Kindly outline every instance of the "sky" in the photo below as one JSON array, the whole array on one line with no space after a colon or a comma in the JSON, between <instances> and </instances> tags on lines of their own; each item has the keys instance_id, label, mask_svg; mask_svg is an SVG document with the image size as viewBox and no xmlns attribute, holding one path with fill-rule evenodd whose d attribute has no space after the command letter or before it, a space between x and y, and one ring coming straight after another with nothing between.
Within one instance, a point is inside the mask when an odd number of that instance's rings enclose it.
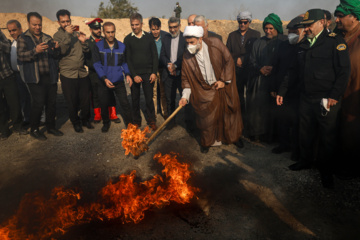
<instances>
[{"instance_id":1,"label":"sky","mask_svg":"<svg viewBox=\"0 0 360 240\"><path fill-rule=\"evenodd\" d=\"M326 9L333 13L336 7L339 3L339 0L248 0L241 1L237 0L196 0L179 0L182 11L181 18L186 18L191 14L200 14L205 15L208 19L229 20L235 20L239 11L248 10L253 13L253 18L262 20L270 13L276 13L283 20L289 20L311 8L319 8ZM91 17L91 15L96 15L101 0L11 0L1 0L0 12L15 12L26 13L32 11L36 11L52 20L56 20L56 12L60 9L68 9L73 16ZM164 16L168 18L172 16L174 7L177 0L173 1L169 0L131 0L134 6L138 7L140 12L144 18L153 16L160 17ZM110 0L102 0L106 5Z\"/></svg>"}]
</instances>

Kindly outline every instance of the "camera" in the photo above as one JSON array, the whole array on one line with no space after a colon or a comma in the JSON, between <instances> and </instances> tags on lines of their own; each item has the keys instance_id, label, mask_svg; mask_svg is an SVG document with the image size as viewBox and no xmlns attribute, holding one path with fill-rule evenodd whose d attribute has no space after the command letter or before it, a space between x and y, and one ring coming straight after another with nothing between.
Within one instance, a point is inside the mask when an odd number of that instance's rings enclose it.
<instances>
[{"instance_id":1,"label":"camera","mask_svg":"<svg viewBox=\"0 0 360 240\"><path fill-rule=\"evenodd\" d=\"M47 43L48 47L49 45L49 48L53 49L51 48L55 48L55 42L53 40L49 40Z\"/></svg>"}]
</instances>

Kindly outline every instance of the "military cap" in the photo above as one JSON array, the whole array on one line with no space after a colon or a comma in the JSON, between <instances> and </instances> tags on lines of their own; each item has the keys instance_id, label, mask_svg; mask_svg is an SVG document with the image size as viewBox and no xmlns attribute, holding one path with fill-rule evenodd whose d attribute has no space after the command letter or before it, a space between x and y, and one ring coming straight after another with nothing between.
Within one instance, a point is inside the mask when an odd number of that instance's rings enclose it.
<instances>
[{"instance_id":1,"label":"military cap","mask_svg":"<svg viewBox=\"0 0 360 240\"><path fill-rule=\"evenodd\" d=\"M309 9L305 14L302 22L299 23L302 24L311 24L319 20L324 19L325 19L325 15L323 10L321 9Z\"/></svg>"},{"instance_id":2,"label":"military cap","mask_svg":"<svg viewBox=\"0 0 360 240\"><path fill-rule=\"evenodd\" d=\"M104 21L100 18L96 18L91 21L86 23L89 27L94 29L101 28L101 23Z\"/></svg>"},{"instance_id":3,"label":"military cap","mask_svg":"<svg viewBox=\"0 0 360 240\"><path fill-rule=\"evenodd\" d=\"M293 29L304 28L304 25L300 23L303 21L303 17L298 16L291 20L287 26L287 29Z\"/></svg>"}]
</instances>

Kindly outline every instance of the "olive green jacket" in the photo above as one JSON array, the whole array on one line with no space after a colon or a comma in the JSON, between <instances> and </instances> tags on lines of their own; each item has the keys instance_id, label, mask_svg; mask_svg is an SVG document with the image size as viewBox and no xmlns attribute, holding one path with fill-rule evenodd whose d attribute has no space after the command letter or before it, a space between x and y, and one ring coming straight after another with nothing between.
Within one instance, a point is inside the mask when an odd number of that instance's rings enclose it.
<instances>
[{"instance_id":1,"label":"olive green jacket","mask_svg":"<svg viewBox=\"0 0 360 240\"><path fill-rule=\"evenodd\" d=\"M72 35L67 32L63 29L59 28L57 32L54 35L54 41L58 41L60 46L61 52L60 60L59 62L60 74L68 78L82 78L87 77L88 73L84 66L85 60L84 53L89 52L88 42L82 43L80 42L75 33Z\"/></svg>"}]
</instances>

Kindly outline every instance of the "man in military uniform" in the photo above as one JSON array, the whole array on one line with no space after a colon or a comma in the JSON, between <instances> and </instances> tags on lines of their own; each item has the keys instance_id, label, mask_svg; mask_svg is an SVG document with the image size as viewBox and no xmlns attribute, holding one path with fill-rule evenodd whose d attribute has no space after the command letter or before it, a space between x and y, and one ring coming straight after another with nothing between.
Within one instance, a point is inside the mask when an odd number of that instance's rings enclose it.
<instances>
[{"instance_id":1,"label":"man in military uniform","mask_svg":"<svg viewBox=\"0 0 360 240\"><path fill-rule=\"evenodd\" d=\"M99 78L93 66L92 53L95 46L97 42L101 41L103 38L101 35L101 23L104 21L100 18L96 18L86 24L90 27L91 36L86 40L91 51L86 54L86 65L88 66L89 76L91 83L92 96L92 100L94 111L94 123L99 123L101 120L101 113L100 102L98 94L98 90ZM110 97L110 101L109 112L110 120L116 123L121 123L120 119L116 116L116 101L113 95Z\"/></svg>"},{"instance_id":2,"label":"man in military uniform","mask_svg":"<svg viewBox=\"0 0 360 240\"><path fill-rule=\"evenodd\" d=\"M180 19L181 18L181 14L182 10L179 4L179 2L176 3L176 8L174 9L175 15L175 17Z\"/></svg>"},{"instance_id":3,"label":"man in military uniform","mask_svg":"<svg viewBox=\"0 0 360 240\"><path fill-rule=\"evenodd\" d=\"M312 9L307 11L301 24L304 25L307 38L300 46L298 54L299 60L301 88L301 96L299 108L300 122L299 136L300 152L300 161L290 166L290 170L296 171L309 168L311 167L311 161L314 157L312 151L317 135L319 139L317 160L323 186L329 188L333 187L332 167L334 162L333 159L338 148L336 142L339 120L340 101L345 91L350 74L350 61L347 46L343 38L333 33L328 33L324 27L325 25L324 12L320 9Z\"/></svg>"}]
</instances>

